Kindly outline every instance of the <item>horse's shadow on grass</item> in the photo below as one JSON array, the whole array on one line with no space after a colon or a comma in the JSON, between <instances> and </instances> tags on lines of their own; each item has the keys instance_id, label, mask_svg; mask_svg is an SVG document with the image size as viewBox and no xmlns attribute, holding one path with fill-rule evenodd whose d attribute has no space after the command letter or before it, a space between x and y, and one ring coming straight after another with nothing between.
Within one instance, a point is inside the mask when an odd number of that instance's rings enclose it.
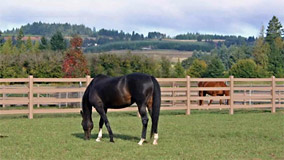
<instances>
[{"instance_id":1,"label":"horse's shadow on grass","mask_svg":"<svg viewBox=\"0 0 284 160\"><path fill-rule=\"evenodd\" d=\"M122 134L114 134L114 140L117 139L125 140L130 141L139 141L140 139L140 138L128 135ZM85 140L84 139L84 133L74 133L71 135L77 138ZM92 134L91 136L91 140L93 139L95 140L97 138L98 134ZM103 139L105 139L109 140L109 135L107 134L103 134Z\"/></svg>"}]
</instances>

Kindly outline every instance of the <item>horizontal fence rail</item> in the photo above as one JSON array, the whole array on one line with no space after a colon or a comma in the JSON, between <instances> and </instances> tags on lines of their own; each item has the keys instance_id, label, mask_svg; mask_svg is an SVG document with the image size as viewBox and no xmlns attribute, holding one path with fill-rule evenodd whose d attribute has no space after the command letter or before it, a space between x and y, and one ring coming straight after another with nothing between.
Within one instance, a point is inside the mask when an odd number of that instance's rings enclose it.
<instances>
[{"instance_id":1,"label":"horizontal fence rail","mask_svg":"<svg viewBox=\"0 0 284 160\"><path fill-rule=\"evenodd\" d=\"M235 78L232 76L229 78L191 78L188 76L185 78L157 78L158 81L161 87L162 110L185 110L188 115L192 109L228 109L230 114L234 114L234 109L247 108L270 108L272 113L276 112L276 108L284 107L284 78L277 78L273 77L269 78ZM79 113L81 105L81 99L86 88L92 79L89 75L84 78L33 78L33 76L29 76L28 78L14 78L0 79L0 115L7 114L28 114L29 119L33 119L33 114L48 113ZM228 86L224 87L198 87L198 82L223 82ZM221 91L225 91L229 93L229 95L217 96L200 96L200 93L205 91L210 92ZM130 107L118 110L110 109L110 111L137 111L137 107ZM23 106L24 109L19 109L19 106ZM209 105L210 101L214 102ZM6 107L11 106L7 110ZM57 108L53 109L55 105Z\"/></svg>"}]
</instances>

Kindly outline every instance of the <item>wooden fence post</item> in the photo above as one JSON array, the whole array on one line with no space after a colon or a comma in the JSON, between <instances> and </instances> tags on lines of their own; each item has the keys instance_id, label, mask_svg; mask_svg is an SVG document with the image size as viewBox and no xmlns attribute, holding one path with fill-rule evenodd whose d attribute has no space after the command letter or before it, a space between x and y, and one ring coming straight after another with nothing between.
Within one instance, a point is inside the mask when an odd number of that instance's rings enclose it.
<instances>
[{"instance_id":1,"label":"wooden fence post","mask_svg":"<svg viewBox=\"0 0 284 160\"><path fill-rule=\"evenodd\" d=\"M3 85L3 96L2 94L3 98L2 96L3 101L3 105L2 103L3 108L5 108L5 101L4 101L6 96L5 95L5 85Z\"/></svg>"},{"instance_id":2,"label":"wooden fence post","mask_svg":"<svg viewBox=\"0 0 284 160\"><path fill-rule=\"evenodd\" d=\"M272 105L271 112L274 113L275 113L276 109L276 89L275 76L272 76Z\"/></svg>"},{"instance_id":3,"label":"wooden fence post","mask_svg":"<svg viewBox=\"0 0 284 160\"><path fill-rule=\"evenodd\" d=\"M230 107L229 114L232 114L230 115L234 114L234 107L233 109L234 103L233 97L234 91L234 77L232 76L230 76Z\"/></svg>"},{"instance_id":4,"label":"wooden fence post","mask_svg":"<svg viewBox=\"0 0 284 160\"><path fill-rule=\"evenodd\" d=\"M40 93L37 93L37 99L41 98L40 97ZM37 106L37 108L40 108L40 103L38 101ZM39 88L39 84L37 84L38 89ZM59 106L59 108L60 108L60 107Z\"/></svg>"},{"instance_id":5,"label":"wooden fence post","mask_svg":"<svg viewBox=\"0 0 284 160\"><path fill-rule=\"evenodd\" d=\"M176 88L176 82L173 81L172 84L172 88ZM176 97L175 91L172 91L172 97ZM175 102L175 100L172 100L172 105L174 108Z\"/></svg>"},{"instance_id":6,"label":"wooden fence post","mask_svg":"<svg viewBox=\"0 0 284 160\"><path fill-rule=\"evenodd\" d=\"M187 106L186 115L190 115L190 110L191 112L190 107L190 93L191 95L190 88L190 84L191 86L190 80L190 76L187 76Z\"/></svg>"},{"instance_id":7,"label":"wooden fence post","mask_svg":"<svg viewBox=\"0 0 284 160\"><path fill-rule=\"evenodd\" d=\"M87 75L86 78L86 88L90 83L91 79L89 75Z\"/></svg>"},{"instance_id":8,"label":"wooden fence post","mask_svg":"<svg viewBox=\"0 0 284 160\"><path fill-rule=\"evenodd\" d=\"M29 119L33 119L33 77L31 74L29 77L29 103L28 107L29 109L29 113L28 117Z\"/></svg>"}]
</instances>

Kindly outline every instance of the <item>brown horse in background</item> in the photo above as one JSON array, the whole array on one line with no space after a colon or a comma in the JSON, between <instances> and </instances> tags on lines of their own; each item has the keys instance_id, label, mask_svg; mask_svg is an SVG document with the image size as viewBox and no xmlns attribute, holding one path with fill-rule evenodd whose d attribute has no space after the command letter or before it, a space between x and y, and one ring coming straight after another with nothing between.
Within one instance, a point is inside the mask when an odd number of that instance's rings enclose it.
<instances>
[{"instance_id":1,"label":"brown horse in background","mask_svg":"<svg viewBox=\"0 0 284 160\"><path fill-rule=\"evenodd\" d=\"M212 91L208 91L204 90L206 91L199 91L199 95L200 97L202 96L206 96L206 94L208 94L212 96L221 96L226 95L224 96L229 96L229 91L227 90L220 90ZM198 85L198 87L227 87L227 85L223 82L199 82ZM203 100L199 100L199 105L203 105ZM208 105L210 105L213 101L212 99L211 99ZM220 105L222 104L222 100L220 98ZM228 99L226 104L228 105Z\"/></svg>"}]
</instances>

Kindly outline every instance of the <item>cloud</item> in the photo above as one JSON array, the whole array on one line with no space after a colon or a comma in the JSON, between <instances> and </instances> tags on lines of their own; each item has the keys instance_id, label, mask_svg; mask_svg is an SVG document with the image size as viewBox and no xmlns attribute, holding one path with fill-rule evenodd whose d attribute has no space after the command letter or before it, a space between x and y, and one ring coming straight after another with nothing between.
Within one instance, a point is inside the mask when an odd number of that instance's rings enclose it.
<instances>
[{"instance_id":1,"label":"cloud","mask_svg":"<svg viewBox=\"0 0 284 160\"><path fill-rule=\"evenodd\" d=\"M157 0L153 1L147 0L138 0L134 1L128 0L103 0L105 1L97 0L30 0L23 1L19 0L1 0L1 3L6 5L0 9L0 30L10 29L13 27L19 27L22 25L36 21L48 22L52 23L54 22L84 24L90 27L124 30L128 32L137 31L144 33L155 30L167 33L173 35L181 33L192 32L230 34L238 34L246 36L251 35L257 35L262 25L267 25L268 21L275 15L284 23L284 11L282 8L284 5L284 1L280 0L240 0L236 1L220 0Z\"/></svg>"}]
</instances>

